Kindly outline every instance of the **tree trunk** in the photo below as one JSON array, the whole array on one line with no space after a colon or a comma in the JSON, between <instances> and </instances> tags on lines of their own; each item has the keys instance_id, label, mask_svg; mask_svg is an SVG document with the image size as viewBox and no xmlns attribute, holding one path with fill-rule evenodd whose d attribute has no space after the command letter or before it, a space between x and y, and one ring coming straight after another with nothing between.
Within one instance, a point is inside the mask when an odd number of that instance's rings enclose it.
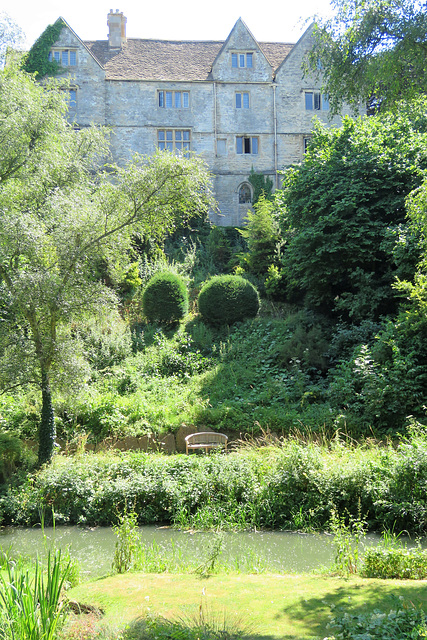
<instances>
[{"instance_id":1,"label":"tree trunk","mask_svg":"<svg viewBox=\"0 0 427 640\"><path fill-rule=\"evenodd\" d=\"M55 435L54 412L53 413L52 399L48 371L42 371L42 403L41 418L39 426L39 443L38 460L39 466L50 461L53 454Z\"/></svg>"}]
</instances>

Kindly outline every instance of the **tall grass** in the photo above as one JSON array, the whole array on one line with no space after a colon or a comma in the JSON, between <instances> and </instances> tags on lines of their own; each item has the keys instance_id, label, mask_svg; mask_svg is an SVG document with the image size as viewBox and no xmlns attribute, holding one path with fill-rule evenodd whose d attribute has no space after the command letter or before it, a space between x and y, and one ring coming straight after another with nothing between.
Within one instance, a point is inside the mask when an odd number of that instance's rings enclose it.
<instances>
[{"instance_id":1,"label":"tall grass","mask_svg":"<svg viewBox=\"0 0 427 640\"><path fill-rule=\"evenodd\" d=\"M54 640L57 631L61 624L64 614L64 603L61 599L61 594L67 575L68 568L61 569L61 553L56 551L53 556L49 553L47 560L47 566L45 572L39 561L36 561L33 574L16 565L13 561L8 562L5 573L0 573L0 629L1 637L5 640Z\"/></svg>"},{"instance_id":2,"label":"tall grass","mask_svg":"<svg viewBox=\"0 0 427 640\"><path fill-rule=\"evenodd\" d=\"M329 442L307 441L297 438L280 441L274 445L240 448L227 454L217 453L210 455L167 455L137 452L116 454L88 455L78 458L57 457L52 465L29 478L26 483L9 489L0 499L0 509L5 523L38 524L40 509L53 505L57 523L111 525L117 521L117 512L123 512L126 505L133 505L137 525L165 523L193 529L267 529L320 530L331 529L331 514L353 518L365 519L367 531L394 530L423 536L427 531L427 507L425 501L427 486L427 437L423 434L413 434L396 447L390 445L376 446L373 442L357 445L339 437Z\"/></svg>"}]
</instances>

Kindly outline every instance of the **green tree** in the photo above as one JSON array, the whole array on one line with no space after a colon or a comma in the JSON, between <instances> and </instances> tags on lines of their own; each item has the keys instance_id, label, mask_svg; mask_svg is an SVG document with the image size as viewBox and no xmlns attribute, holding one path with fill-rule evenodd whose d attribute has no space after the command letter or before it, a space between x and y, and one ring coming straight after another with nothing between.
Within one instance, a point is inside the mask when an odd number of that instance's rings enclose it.
<instances>
[{"instance_id":1,"label":"green tree","mask_svg":"<svg viewBox=\"0 0 427 640\"><path fill-rule=\"evenodd\" d=\"M425 1L410 0L334 0L335 15L330 19L318 24L314 30L314 45L307 58L307 69L323 77L323 89L329 96L331 110L338 114L344 102L357 108L359 102L371 103L371 107L391 108L402 98L409 99L426 93L427 89L427 14Z\"/></svg>"},{"instance_id":2,"label":"green tree","mask_svg":"<svg viewBox=\"0 0 427 640\"><path fill-rule=\"evenodd\" d=\"M253 209L248 211L245 221L246 225L243 229L239 229L239 233L246 239L248 247L248 254L243 254L244 262L249 266L249 271L258 275L266 275L269 267L279 262L281 245L280 238L280 232L277 217L277 212L273 203L265 196L261 194Z\"/></svg>"},{"instance_id":3,"label":"green tree","mask_svg":"<svg viewBox=\"0 0 427 640\"><path fill-rule=\"evenodd\" d=\"M150 158L138 156L126 167L109 166L107 172L98 171L108 147L104 133L92 128L76 131L64 119L65 103L57 86L40 87L28 74L7 68L0 76L0 382L4 390L25 384L34 384L41 390L42 406L39 432L39 464L49 461L52 455L55 435L52 396L52 388L80 378L85 362L71 323L89 314L95 314L118 303L115 294L96 277L100 262L118 269L126 261L131 239L136 234L163 237L179 221L198 212L204 215L212 203L209 175L202 161L194 157L187 158L161 152Z\"/></svg>"},{"instance_id":4,"label":"green tree","mask_svg":"<svg viewBox=\"0 0 427 640\"><path fill-rule=\"evenodd\" d=\"M252 166L248 181L253 186L253 191L252 204L255 205L262 196L270 201L272 198L273 182L270 176L265 176L264 174L256 173Z\"/></svg>"},{"instance_id":5,"label":"green tree","mask_svg":"<svg viewBox=\"0 0 427 640\"><path fill-rule=\"evenodd\" d=\"M10 16L4 11L0 11L0 68L4 67L7 52L9 48L23 47L25 37L22 30Z\"/></svg>"},{"instance_id":6,"label":"green tree","mask_svg":"<svg viewBox=\"0 0 427 640\"><path fill-rule=\"evenodd\" d=\"M405 198L412 190L420 185L427 162L426 148L427 136L426 99L420 100L416 103L402 104L397 113L354 120L346 117L341 128L334 130L318 123L309 149L302 164L285 172L283 189L278 198L282 209L282 226L285 243L283 250L283 272L289 292L304 294L308 306L330 314L343 316L357 322L365 318L375 319L396 309L397 301L391 286L395 277L412 278L419 256L417 233L409 229L406 219Z\"/></svg>"}]
</instances>

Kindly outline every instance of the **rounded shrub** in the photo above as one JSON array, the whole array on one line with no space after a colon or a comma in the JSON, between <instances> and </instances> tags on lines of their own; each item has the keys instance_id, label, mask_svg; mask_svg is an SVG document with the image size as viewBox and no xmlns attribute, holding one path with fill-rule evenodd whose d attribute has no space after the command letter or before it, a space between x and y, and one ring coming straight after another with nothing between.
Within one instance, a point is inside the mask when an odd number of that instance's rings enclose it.
<instances>
[{"instance_id":1,"label":"rounded shrub","mask_svg":"<svg viewBox=\"0 0 427 640\"><path fill-rule=\"evenodd\" d=\"M248 281L240 276L226 275L212 277L202 288L199 294L198 301L199 311L204 321L214 325L231 324L249 318L255 317L258 313L260 304L258 292L254 286Z\"/></svg>"},{"instance_id":2,"label":"rounded shrub","mask_svg":"<svg viewBox=\"0 0 427 640\"><path fill-rule=\"evenodd\" d=\"M188 293L186 285L181 277L170 272L161 272L154 275L149 281L143 293L142 300L144 314L148 321L152 322L167 323L172 323L181 320L188 312Z\"/></svg>"}]
</instances>

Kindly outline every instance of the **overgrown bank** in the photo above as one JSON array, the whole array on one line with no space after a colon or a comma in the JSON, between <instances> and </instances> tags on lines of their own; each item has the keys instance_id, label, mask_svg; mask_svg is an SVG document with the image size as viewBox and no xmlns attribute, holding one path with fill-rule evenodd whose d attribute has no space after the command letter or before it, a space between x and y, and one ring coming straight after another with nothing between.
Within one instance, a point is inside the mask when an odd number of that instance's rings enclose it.
<instances>
[{"instance_id":1,"label":"overgrown bank","mask_svg":"<svg viewBox=\"0 0 427 640\"><path fill-rule=\"evenodd\" d=\"M427 532L427 509L425 502L427 483L427 436L415 427L410 436L398 446L349 446L338 440L328 446L291 440L275 446L242 448L229 454L174 456L139 453L86 455L69 458L58 456L52 465L27 478L22 484L9 488L0 501L2 522L6 524L33 525L40 522L40 514L44 513L46 523L53 514L57 523L74 523L90 525L107 525L116 523L120 514L130 507L137 513L139 524L170 523L183 527L244 529L251 528L316 530L329 528L333 512L350 520L360 518L365 519L369 530L391 530L423 535Z\"/></svg>"}]
</instances>

